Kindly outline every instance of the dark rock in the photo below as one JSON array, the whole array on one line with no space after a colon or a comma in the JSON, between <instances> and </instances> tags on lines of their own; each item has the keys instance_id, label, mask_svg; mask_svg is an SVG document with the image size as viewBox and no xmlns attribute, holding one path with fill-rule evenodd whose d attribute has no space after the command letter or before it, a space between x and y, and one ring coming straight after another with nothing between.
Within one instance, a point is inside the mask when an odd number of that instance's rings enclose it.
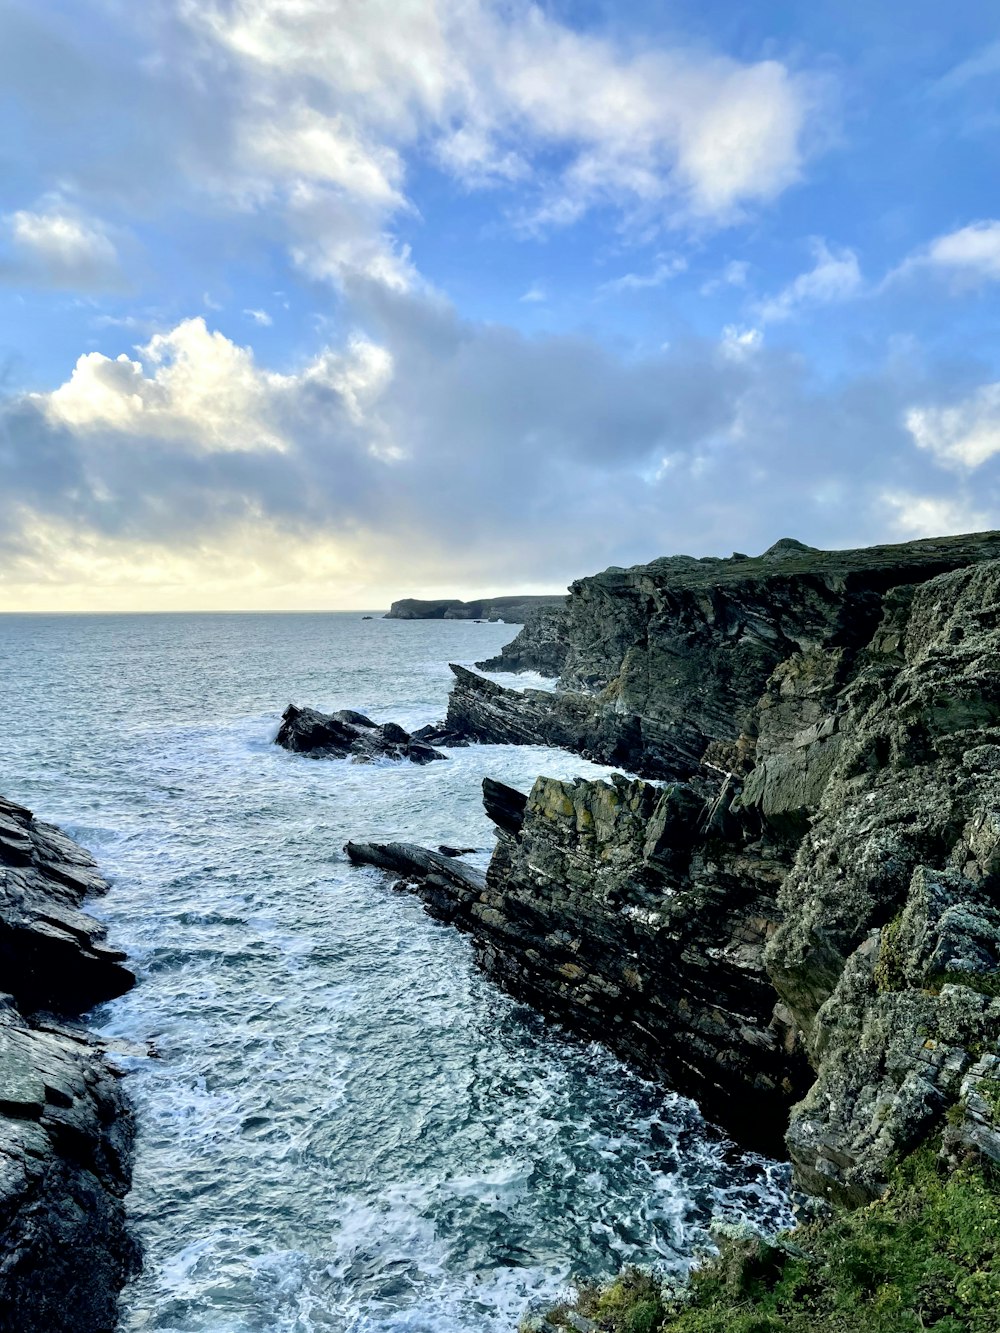
<instances>
[{"instance_id":1,"label":"dark rock","mask_svg":"<svg viewBox=\"0 0 1000 1333\"><path fill-rule=\"evenodd\" d=\"M562 605L565 601L565 595L515 595L487 598L466 602L456 599L421 600L417 599L405 599L393 602L385 618L410 620L419 619L457 619L477 621L488 620L501 620L507 623L522 623L536 608Z\"/></svg>"},{"instance_id":2,"label":"dark rock","mask_svg":"<svg viewBox=\"0 0 1000 1333\"><path fill-rule=\"evenodd\" d=\"M948 1117L947 1150L955 1161L970 1151L1000 1158L1000 631L1000 537L990 534L859 552L822 553L785 540L757 560L696 562L682 558L575 584L570 611L593 638L573 632L565 680L576 690L516 693L458 667L447 726L480 740L543 740L598 757L614 746L672 780L666 787L617 776L610 782L537 780L523 808L509 790L488 782L483 795L500 832L484 886L476 893L429 868L435 912L471 933L480 965L506 989L698 1099L740 1142L775 1149L783 1133L800 1188L839 1204L857 1205L880 1195L890 1167ZM423 894L421 869L411 852L407 875Z\"/></svg>"},{"instance_id":3,"label":"dark rock","mask_svg":"<svg viewBox=\"0 0 1000 1333\"><path fill-rule=\"evenodd\" d=\"M403 884L419 894L429 914L440 920L463 927L464 908L481 895L485 885L485 876L482 872L450 857L415 845L402 843L368 844L348 842L344 850L353 864L374 866L403 877Z\"/></svg>"},{"instance_id":4,"label":"dark rock","mask_svg":"<svg viewBox=\"0 0 1000 1333\"><path fill-rule=\"evenodd\" d=\"M516 673L535 671L544 676L558 677L564 668L569 651L565 605L536 608L526 614L523 627L513 641L502 648L499 656L475 663L479 670Z\"/></svg>"},{"instance_id":5,"label":"dark rock","mask_svg":"<svg viewBox=\"0 0 1000 1333\"><path fill-rule=\"evenodd\" d=\"M475 853L477 849L468 847L464 848L453 847L448 845L439 845L438 850L441 854L451 858L459 857Z\"/></svg>"},{"instance_id":6,"label":"dark rock","mask_svg":"<svg viewBox=\"0 0 1000 1333\"><path fill-rule=\"evenodd\" d=\"M501 829L513 835L519 833L523 822L528 797L523 793L490 777L484 777L483 782L483 796L485 812L492 822Z\"/></svg>"},{"instance_id":7,"label":"dark rock","mask_svg":"<svg viewBox=\"0 0 1000 1333\"><path fill-rule=\"evenodd\" d=\"M107 947L104 928L79 908L86 895L107 890L90 855L58 830L33 818L26 809L0 798L0 984L7 993L0 1001L0 1328L25 1333L94 1333L116 1327L118 1291L139 1266L139 1251L127 1228L123 1200L130 1183L134 1120L117 1075L104 1059L102 1046L84 1031L59 1026L39 1010L73 1016L128 989L135 980L122 964L123 955Z\"/></svg>"},{"instance_id":8,"label":"dark rock","mask_svg":"<svg viewBox=\"0 0 1000 1333\"><path fill-rule=\"evenodd\" d=\"M344 710L331 714L324 714L312 709L288 705L274 743L294 752L308 754L314 757L349 757L356 763L370 762L375 759L408 760L420 764L449 757L418 737L410 734L397 724L390 722L379 725L365 715L352 710Z\"/></svg>"},{"instance_id":9,"label":"dark rock","mask_svg":"<svg viewBox=\"0 0 1000 1333\"><path fill-rule=\"evenodd\" d=\"M764 689L778 665L809 652L832 668L831 687L838 688L851 672L854 655L870 639L881 617L883 596L892 588L918 584L945 572L1000 557L1000 532L843 551L819 551L785 537L757 559L668 557L626 570L615 567L572 584L558 628L563 664L557 692L491 695L460 674L448 710L449 731L485 742L562 744L591 758L646 776L679 779L694 774L709 743L733 745L749 731ZM488 665L517 659L534 668L527 639L519 637Z\"/></svg>"}]
</instances>

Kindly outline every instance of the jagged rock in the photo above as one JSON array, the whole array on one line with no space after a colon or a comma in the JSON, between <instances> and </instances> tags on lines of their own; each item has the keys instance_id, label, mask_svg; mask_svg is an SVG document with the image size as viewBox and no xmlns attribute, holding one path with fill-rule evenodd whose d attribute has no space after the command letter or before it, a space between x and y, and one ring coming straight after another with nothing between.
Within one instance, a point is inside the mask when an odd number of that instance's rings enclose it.
<instances>
[{"instance_id":1,"label":"jagged rock","mask_svg":"<svg viewBox=\"0 0 1000 1333\"><path fill-rule=\"evenodd\" d=\"M879 1195L891 1164L949 1116L948 1151L1000 1155L1000 882L1000 559L997 533L860 552L820 553L785 540L756 560L698 562L681 558L574 584L569 610L571 653L563 678L575 691L515 693L457 667L448 725L478 739L541 740L591 754L628 735L625 751L676 780L661 788L639 780L536 782L522 813L486 789L501 830L481 894L454 894L446 912L472 936L482 966L512 992L693 1095L742 1142L772 1145L783 1131L802 1188L851 1206Z\"/></svg>"},{"instance_id":2,"label":"jagged rock","mask_svg":"<svg viewBox=\"0 0 1000 1333\"><path fill-rule=\"evenodd\" d=\"M108 884L97 874L94 860L80 847L54 827L35 820L28 810L0 798L0 989L14 995L23 1011L45 1010L56 1013L79 1013L98 1003L119 996L134 985L134 975L122 965L126 955L106 945L106 928L79 908L85 896L104 893Z\"/></svg>"},{"instance_id":3,"label":"jagged rock","mask_svg":"<svg viewBox=\"0 0 1000 1333\"><path fill-rule=\"evenodd\" d=\"M138 1267L138 1249L126 1226L123 1198L129 1187L134 1126L131 1111L115 1072L104 1060L101 1045L83 1032L60 1026L37 1011L73 1015L124 992L135 982L118 952L105 945L105 928L79 909L85 895L107 890L90 856L73 841L20 806L0 798L0 988L8 994L0 998L0 1328L25 1333L88 1333L115 1328L118 1291Z\"/></svg>"},{"instance_id":4,"label":"jagged rock","mask_svg":"<svg viewBox=\"0 0 1000 1333\"><path fill-rule=\"evenodd\" d=\"M502 648L499 656L475 663L479 670L518 673L533 670L544 676L558 677L564 668L569 651L565 605L558 606L540 607L526 613L523 627L513 641Z\"/></svg>"},{"instance_id":5,"label":"jagged rock","mask_svg":"<svg viewBox=\"0 0 1000 1333\"><path fill-rule=\"evenodd\" d=\"M757 866L754 892L736 876L747 854L739 839L723 865L724 848L718 845L717 811L688 785L659 788L619 777L610 782L537 780L528 798L488 779L484 784L487 811L498 821L498 843L486 878L442 876L440 859L413 847L347 848L350 856L404 875L437 916L472 934L477 957L489 975L514 994L589 1036L600 1039L638 1066L699 1099L704 1108L748 1142L771 1151L778 1149L790 1105L809 1085L808 1067L788 1028L762 966L764 941L774 926L776 878Z\"/></svg>"},{"instance_id":6,"label":"jagged rock","mask_svg":"<svg viewBox=\"0 0 1000 1333\"><path fill-rule=\"evenodd\" d=\"M403 843L371 844L348 842L343 849L354 864L374 866L401 876L405 885L417 891L428 912L438 919L462 926L466 907L482 894L485 884L485 877L482 872L444 854L434 852L416 845Z\"/></svg>"},{"instance_id":7,"label":"jagged rock","mask_svg":"<svg viewBox=\"0 0 1000 1333\"><path fill-rule=\"evenodd\" d=\"M485 812L495 825L506 832L515 835L519 833L523 823L528 797L520 791L487 776L483 781L483 796Z\"/></svg>"},{"instance_id":8,"label":"jagged rock","mask_svg":"<svg viewBox=\"0 0 1000 1333\"><path fill-rule=\"evenodd\" d=\"M309 708L301 708L290 704L285 710L275 743L293 752L308 754L314 757L350 757L354 763L366 763L375 759L408 760L420 764L449 757L394 723L377 724L365 715L353 710L342 710L332 714L325 714Z\"/></svg>"},{"instance_id":9,"label":"jagged rock","mask_svg":"<svg viewBox=\"0 0 1000 1333\"><path fill-rule=\"evenodd\" d=\"M561 744L600 762L623 766L642 776L681 779L694 774L709 743L736 744L751 728L762 696L778 665L802 654L800 669L808 677L807 661L833 673L828 683L834 691L849 677L856 652L869 641L882 615L882 598L891 588L920 583L947 571L1000 557L1000 532L843 551L818 551L786 537L758 557L709 558L669 557L626 570L615 567L572 584L559 631L567 646L557 691L491 694L459 673L447 713L450 733L488 742ZM812 689L812 706L821 706L824 695L820 682L798 681L799 690ZM772 771L768 786L778 804L786 801L779 773ZM773 682L776 704L795 683Z\"/></svg>"},{"instance_id":10,"label":"jagged rock","mask_svg":"<svg viewBox=\"0 0 1000 1333\"><path fill-rule=\"evenodd\" d=\"M538 608L562 605L565 601L565 595L514 595L488 598L467 602L456 599L423 600L417 599L404 599L394 602L384 618L411 620L423 619L501 620L507 623L521 623Z\"/></svg>"}]
</instances>

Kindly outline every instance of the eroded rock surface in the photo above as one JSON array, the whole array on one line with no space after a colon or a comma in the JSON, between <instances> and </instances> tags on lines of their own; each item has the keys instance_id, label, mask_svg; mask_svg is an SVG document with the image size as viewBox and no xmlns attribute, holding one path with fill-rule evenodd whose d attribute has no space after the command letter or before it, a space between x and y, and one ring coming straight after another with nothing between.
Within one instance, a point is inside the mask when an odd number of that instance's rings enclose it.
<instances>
[{"instance_id":1,"label":"eroded rock surface","mask_svg":"<svg viewBox=\"0 0 1000 1333\"><path fill-rule=\"evenodd\" d=\"M290 704L284 712L275 743L293 752L331 758L349 757L355 763L365 763L382 758L396 761L407 760L420 764L448 758L445 754L392 722L379 725L363 714L352 710L343 710L330 714Z\"/></svg>"},{"instance_id":2,"label":"eroded rock surface","mask_svg":"<svg viewBox=\"0 0 1000 1333\"><path fill-rule=\"evenodd\" d=\"M843 551L820 551L785 538L759 557L706 558L670 557L628 569L614 568L572 583L559 631L566 641L565 659L556 692L488 690L458 671L446 721L451 733L483 741L562 744L598 762L620 765L641 776L683 779L696 772L709 742L733 743L750 728L768 683L781 663L805 653L834 675L828 685L836 689L849 677L856 652L869 641L882 614L882 598L892 588L920 583L950 570L1000 558L1000 532ZM516 649L521 669L545 670L544 660L533 661L529 644Z\"/></svg>"},{"instance_id":3,"label":"eroded rock surface","mask_svg":"<svg viewBox=\"0 0 1000 1333\"><path fill-rule=\"evenodd\" d=\"M0 1328L25 1333L97 1333L115 1328L118 1291L138 1265L138 1250L127 1229L123 1201L130 1182L133 1119L118 1076L105 1060L101 1047L82 1030L67 1027L49 1015L72 1016L125 991L135 982L120 953L106 946L104 928L79 908L85 896L107 889L90 856L57 829L34 819L26 809L0 798L0 989L7 993L0 997Z\"/></svg>"},{"instance_id":4,"label":"eroded rock surface","mask_svg":"<svg viewBox=\"0 0 1000 1333\"><path fill-rule=\"evenodd\" d=\"M607 617L606 657L578 652L566 671L580 683L620 682L628 726L640 696L656 711L657 745L641 751L661 763L672 745L666 786L620 776L609 782L538 780L523 805L489 789L486 805L498 822L498 843L481 892L468 885L438 912L471 933L482 966L511 991L696 1097L740 1142L772 1147L783 1135L802 1187L852 1206L879 1195L892 1163L946 1121L952 1158L974 1150L1000 1159L1000 571L996 533L835 556L783 542L759 562L724 562L718 587L692 562L664 562L677 621L670 623L663 583L649 582L647 633L638 628L635 571L620 572L625 611ZM578 689L545 711L542 692L529 692L513 717L501 687L455 670L474 735L496 728L510 741L530 709L546 741L588 751L578 738L608 714L608 699L586 720ZM753 603L735 566L752 563ZM607 597L620 575L612 572L591 595Z\"/></svg>"},{"instance_id":5,"label":"eroded rock surface","mask_svg":"<svg viewBox=\"0 0 1000 1333\"><path fill-rule=\"evenodd\" d=\"M504 646L496 657L475 663L479 670L516 673L534 671L548 677L558 677L564 669L570 649L567 627L566 610L564 600L560 605L537 608L526 613L522 629L510 643Z\"/></svg>"}]
</instances>

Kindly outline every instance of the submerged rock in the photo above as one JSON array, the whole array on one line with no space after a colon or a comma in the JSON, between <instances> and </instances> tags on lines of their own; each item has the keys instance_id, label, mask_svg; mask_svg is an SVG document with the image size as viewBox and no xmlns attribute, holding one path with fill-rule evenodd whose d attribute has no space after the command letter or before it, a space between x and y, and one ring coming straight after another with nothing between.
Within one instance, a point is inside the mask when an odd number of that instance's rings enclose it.
<instances>
[{"instance_id":1,"label":"submerged rock","mask_svg":"<svg viewBox=\"0 0 1000 1333\"><path fill-rule=\"evenodd\" d=\"M354 763L370 762L375 759L408 760L420 764L448 758L444 753L393 723L378 724L363 714L352 710L342 710L332 714L325 714L313 709L290 705L285 710L275 743L291 751L319 757L350 757Z\"/></svg>"},{"instance_id":2,"label":"submerged rock","mask_svg":"<svg viewBox=\"0 0 1000 1333\"><path fill-rule=\"evenodd\" d=\"M130 1185L133 1117L116 1072L105 1060L101 1045L84 1031L61 1026L48 1014L75 1015L128 989L135 982L120 953L106 946L104 928L79 908L86 895L107 890L90 855L57 829L34 819L28 810L0 798L0 986L7 994L0 997L0 1328L25 1333L94 1333L116 1327L118 1292L139 1265L139 1251L127 1228L123 1199Z\"/></svg>"}]
</instances>

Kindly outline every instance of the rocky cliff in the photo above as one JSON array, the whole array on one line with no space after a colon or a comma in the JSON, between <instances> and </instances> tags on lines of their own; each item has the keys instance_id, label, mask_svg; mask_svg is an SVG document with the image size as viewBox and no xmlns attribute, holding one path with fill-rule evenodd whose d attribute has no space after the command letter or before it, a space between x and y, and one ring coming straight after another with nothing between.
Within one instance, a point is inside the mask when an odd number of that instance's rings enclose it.
<instances>
[{"instance_id":1,"label":"rocky cliff","mask_svg":"<svg viewBox=\"0 0 1000 1333\"><path fill-rule=\"evenodd\" d=\"M563 606L565 595L518 595L484 598L466 602L458 599L441 599L435 600L403 599L394 602L384 618L412 620L425 619L499 620L509 623L524 623L536 609Z\"/></svg>"},{"instance_id":2,"label":"rocky cliff","mask_svg":"<svg viewBox=\"0 0 1000 1333\"><path fill-rule=\"evenodd\" d=\"M565 655L556 693L507 690L459 669L445 724L452 735L480 741L534 740L565 745L598 761L622 766L642 776L685 779L697 771L709 742L735 743L753 731L761 697L780 664L804 654L829 678L810 680L815 699L839 688L850 675L857 652L871 639L889 589L917 584L945 572L1000 557L1000 532L843 551L818 551L786 538L757 558L706 559L673 556L629 569L613 568L571 584L562 630ZM521 635L504 651L517 658L521 669L550 670L550 659L544 652L534 659L529 638ZM779 707L768 722L778 744L782 716L780 681L773 681ZM794 707L794 724L811 706L802 700Z\"/></svg>"},{"instance_id":3,"label":"rocky cliff","mask_svg":"<svg viewBox=\"0 0 1000 1333\"><path fill-rule=\"evenodd\" d=\"M450 726L509 740L546 739L601 757L632 755L660 785L638 779L566 783L539 778L524 803L487 794L498 823L497 849L481 887L433 867L434 912L471 932L482 966L513 992L691 1094L742 1143L785 1148L806 1191L852 1206L879 1196L895 1163L945 1122L947 1152L957 1161L971 1152L1000 1157L1000 533L853 552L822 553L785 541L756 561L664 561L574 584L568 614L570 648L562 679L576 690L516 694L466 672L478 712L471 720L464 701L448 713ZM428 869L401 863L393 867L427 895Z\"/></svg>"},{"instance_id":4,"label":"rocky cliff","mask_svg":"<svg viewBox=\"0 0 1000 1333\"><path fill-rule=\"evenodd\" d=\"M133 1122L119 1079L96 1040L67 1022L97 1003L122 994L135 982L120 953L107 946L103 926L79 908L85 896L107 890L89 855L57 829L34 819L28 810L0 798L0 986L5 993L0 998L0 1328L25 1333L97 1333L115 1328L118 1291L138 1265L138 1250L126 1227L123 1201L130 1184Z\"/></svg>"}]
</instances>

